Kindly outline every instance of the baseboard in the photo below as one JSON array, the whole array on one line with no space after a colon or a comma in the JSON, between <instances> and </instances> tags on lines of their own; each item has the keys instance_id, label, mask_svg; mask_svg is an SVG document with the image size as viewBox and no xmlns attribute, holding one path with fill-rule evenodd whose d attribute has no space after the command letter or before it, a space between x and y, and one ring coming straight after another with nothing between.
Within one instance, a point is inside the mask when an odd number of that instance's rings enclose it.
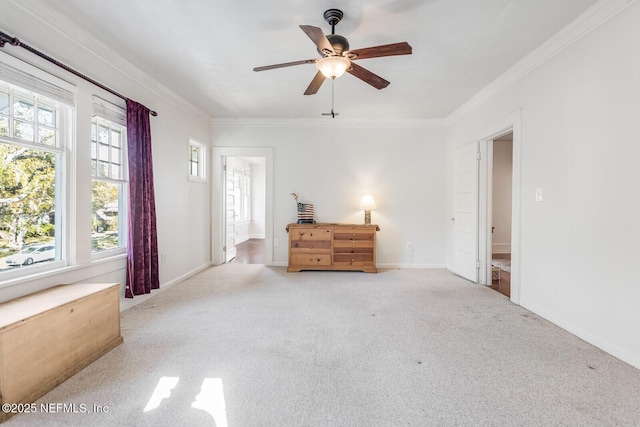
<instances>
[{"instance_id":1,"label":"baseboard","mask_svg":"<svg viewBox=\"0 0 640 427\"><path fill-rule=\"evenodd\" d=\"M502 244L494 243L492 246L492 253L497 254L510 254L511 252L511 244Z\"/></svg>"},{"instance_id":2,"label":"baseboard","mask_svg":"<svg viewBox=\"0 0 640 427\"><path fill-rule=\"evenodd\" d=\"M521 306L526 309L547 320L561 328L608 353L613 356L639 369L640 369L640 356L632 354L627 351L622 349L606 340L592 334L579 327L563 318L558 317L534 304L529 304L526 300L521 299Z\"/></svg>"},{"instance_id":3,"label":"baseboard","mask_svg":"<svg viewBox=\"0 0 640 427\"><path fill-rule=\"evenodd\" d=\"M195 275L212 266L212 263L207 263L178 277L170 281L160 285L159 289L152 290L152 292L148 294L134 296L134 298L121 298L120 303L120 310L121 312L146 301L150 298L178 283L179 283Z\"/></svg>"},{"instance_id":4,"label":"baseboard","mask_svg":"<svg viewBox=\"0 0 640 427\"><path fill-rule=\"evenodd\" d=\"M397 263L377 263L377 268L398 269L444 269L446 268L444 264L407 264L401 263L403 264Z\"/></svg>"},{"instance_id":5,"label":"baseboard","mask_svg":"<svg viewBox=\"0 0 640 427\"><path fill-rule=\"evenodd\" d=\"M392 269L444 269L446 268L444 264L407 264L385 263L377 263L376 266L377 268ZM288 267L288 262L275 262L270 266L283 267Z\"/></svg>"}]
</instances>

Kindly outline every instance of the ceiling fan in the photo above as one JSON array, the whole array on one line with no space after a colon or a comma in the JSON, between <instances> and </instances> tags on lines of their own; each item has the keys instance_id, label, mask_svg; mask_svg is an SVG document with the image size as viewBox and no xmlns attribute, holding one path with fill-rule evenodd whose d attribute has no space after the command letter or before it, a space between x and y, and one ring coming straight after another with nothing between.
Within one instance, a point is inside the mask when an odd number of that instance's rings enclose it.
<instances>
[{"instance_id":1,"label":"ceiling fan","mask_svg":"<svg viewBox=\"0 0 640 427\"><path fill-rule=\"evenodd\" d=\"M310 59L257 67L253 68L255 72L305 64L316 64L318 71L303 95L313 95L317 92L326 78L334 79L347 72L379 90L388 86L390 82L355 63L354 60L380 57L412 54L412 47L406 42L395 43L353 50L349 50L348 40L343 36L335 34L335 27L343 17L343 12L338 9L330 9L324 12L324 18L332 27L331 35L325 35L320 28L307 25L300 25L300 27L315 44L321 58Z\"/></svg>"}]
</instances>

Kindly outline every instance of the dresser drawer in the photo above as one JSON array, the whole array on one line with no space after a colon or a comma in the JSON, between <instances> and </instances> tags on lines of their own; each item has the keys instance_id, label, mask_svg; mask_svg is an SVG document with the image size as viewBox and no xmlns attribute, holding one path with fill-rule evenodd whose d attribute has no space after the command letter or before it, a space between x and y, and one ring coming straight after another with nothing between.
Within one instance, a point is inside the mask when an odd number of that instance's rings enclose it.
<instances>
[{"instance_id":1,"label":"dresser drawer","mask_svg":"<svg viewBox=\"0 0 640 427\"><path fill-rule=\"evenodd\" d=\"M370 249L374 247L374 242L371 240L333 240L333 247L334 251L345 249L368 248Z\"/></svg>"},{"instance_id":2,"label":"dresser drawer","mask_svg":"<svg viewBox=\"0 0 640 427\"><path fill-rule=\"evenodd\" d=\"M355 247L348 246L350 247L334 247L333 252L335 254L350 254L348 253L357 254L373 254L373 248L372 246L364 247Z\"/></svg>"},{"instance_id":3,"label":"dresser drawer","mask_svg":"<svg viewBox=\"0 0 640 427\"><path fill-rule=\"evenodd\" d=\"M331 240L299 240L297 241L291 241L291 247L292 251L297 251L308 252L308 250L331 250Z\"/></svg>"},{"instance_id":4,"label":"dresser drawer","mask_svg":"<svg viewBox=\"0 0 640 427\"><path fill-rule=\"evenodd\" d=\"M334 263L337 266L342 264L347 265L371 265L373 261L373 252L367 253L335 253L333 257Z\"/></svg>"},{"instance_id":5,"label":"dresser drawer","mask_svg":"<svg viewBox=\"0 0 640 427\"><path fill-rule=\"evenodd\" d=\"M375 236L374 232L366 230L342 230L334 232L334 241L373 241Z\"/></svg>"},{"instance_id":6,"label":"dresser drawer","mask_svg":"<svg viewBox=\"0 0 640 427\"><path fill-rule=\"evenodd\" d=\"M292 242L297 241L311 241L326 240L330 241L332 238L332 232L331 228L309 228L307 229L292 229L290 237Z\"/></svg>"},{"instance_id":7,"label":"dresser drawer","mask_svg":"<svg viewBox=\"0 0 640 427\"><path fill-rule=\"evenodd\" d=\"M331 253L291 253L290 264L298 266L330 266L332 263L332 257Z\"/></svg>"}]
</instances>

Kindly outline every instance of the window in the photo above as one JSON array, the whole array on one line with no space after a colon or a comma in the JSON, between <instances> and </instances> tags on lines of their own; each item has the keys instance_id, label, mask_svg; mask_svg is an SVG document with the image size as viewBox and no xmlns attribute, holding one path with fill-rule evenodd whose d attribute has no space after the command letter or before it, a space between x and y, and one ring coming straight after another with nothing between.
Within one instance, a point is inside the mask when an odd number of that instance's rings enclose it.
<instances>
[{"instance_id":1,"label":"window","mask_svg":"<svg viewBox=\"0 0 640 427\"><path fill-rule=\"evenodd\" d=\"M94 96L94 115L91 125L91 160L92 182L92 250L94 254L117 249L124 249L126 245L125 222L126 167L125 163L126 155L126 129L124 125L126 118L125 111L119 107Z\"/></svg>"},{"instance_id":2,"label":"window","mask_svg":"<svg viewBox=\"0 0 640 427\"><path fill-rule=\"evenodd\" d=\"M5 275L14 273L19 276L34 266L45 267L63 258L63 226L62 222L65 192L63 168L65 163L65 149L70 132L70 121L73 114L73 93L35 76L45 74L38 70L27 73L4 62L0 62L0 274Z\"/></svg>"},{"instance_id":3,"label":"window","mask_svg":"<svg viewBox=\"0 0 640 427\"><path fill-rule=\"evenodd\" d=\"M243 174L242 181L242 204L241 219L247 221L251 219L250 211L251 189L251 178L250 169Z\"/></svg>"},{"instance_id":4,"label":"window","mask_svg":"<svg viewBox=\"0 0 640 427\"><path fill-rule=\"evenodd\" d=\"M236 207L237 217L237 221L251 221L251 214L250 216L251 209L251 171L248 167L244 168L239 166L233 168L234 187L237 203Z\"/></svg>"},{"instance_id":5,"label":"window","mask_svg":"<svg viewBox=\"0 0 640 427\"><path fill-rule=\"evenodd\" d=\"M190 138L189 145L189 160L188 164L189 174L189 179L193 181L206 182L205 167L205 146L202 144Z\"/></svg>"}]
</instances>

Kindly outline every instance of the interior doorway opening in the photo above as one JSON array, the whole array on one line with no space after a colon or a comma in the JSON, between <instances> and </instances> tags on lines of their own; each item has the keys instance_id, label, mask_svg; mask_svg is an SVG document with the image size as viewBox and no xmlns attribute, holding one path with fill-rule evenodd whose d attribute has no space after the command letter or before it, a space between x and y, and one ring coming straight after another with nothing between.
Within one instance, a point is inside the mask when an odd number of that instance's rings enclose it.
<instances>
[{"instance_id":1,"label":"interior doorway opening","mask_svg":"<svg viewBox=\"0 0 640 427\"><path fill-rule=\"evenodd\" d=\"M265 264L266 210L266 157L240 156L225 156L224 161L225 182L224 235L225 244L223 249L225 262L231 262L249 264Z\"/></svg>"},{"instance_id":2,"label":"interior doorway opening","mask_svg":"<svg viewBox=\"0 0 640 427\"><path fill-rule=\"evenodd\" d=\"M513 158L513 131L499 136L490 141L492 157L491 180L491 215L490 219L491 231L489 235L491 252L491 278L490 287L510 298L511 268L512 200Z\"/></svg>"},{"instance_id":3,"label":"interior doorway opening","mask_svg":"<svg viewBox=\"0 0 640 427\"><path fill-rule=\"evenodd\" d=\"M245 158L264 158L264 258L262 263L268 266L273 265L273 178L274 171L273 166L273 147L228 147L214 146L212 152L212 230L211 239L212 265L219 265L227 262L227 249L236 248L235 241L233 245L228 245L227 238L227 219L231 216L227 207L227 179L225 167L228 158L234 157ZM235 211L233 217L235 221Z\"/></svg>"}]
</instances>

